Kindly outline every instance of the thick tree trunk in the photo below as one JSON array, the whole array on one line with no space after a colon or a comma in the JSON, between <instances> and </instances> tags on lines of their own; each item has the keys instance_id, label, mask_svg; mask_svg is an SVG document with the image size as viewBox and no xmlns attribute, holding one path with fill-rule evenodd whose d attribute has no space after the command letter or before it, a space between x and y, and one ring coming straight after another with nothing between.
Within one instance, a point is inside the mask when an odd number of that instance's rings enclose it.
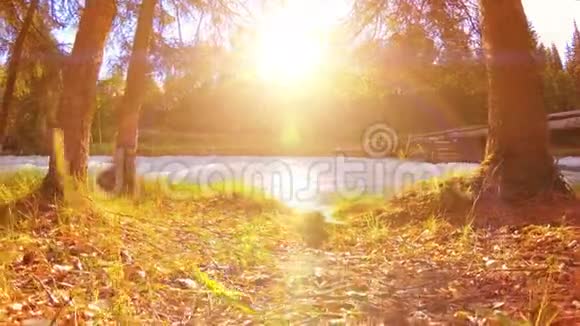
<instances>
[{"instance_id":1,"label":"thick tree trunk","mask_svg":"<svg viewBox=\"0 0 580 326\"><path fill-rule=\"evenodd\" d=\"M2 151L2 147L5 141L8 125L11 118L15 87L18 75L18 72L26 38L30 30L34 20L34 17L37 11L39 3L39 0L31 0L22 26L16 39L12 49L9 61L7 78L3 98L2 105L0 109L0 154Z\"/></svg>"},{"instance_id":2,"label":"thick tree trunk","mask_svg":"<svg viewBox=\"0 0 580 326\"><path fill-rule=\"evenodd\" d=\"M483 35L487 59L489 86L489 133L485 159L481 173L480 185L485 193L491 193L509 201L528 198L544 193L551 193L555 191L566 191L566 187L557 170L552 157L549 152L549 137L544 106L542 82L539 67L533 56L533 51L528 40L527 20L520 0L481 0L481 6L483 22Z\"/></svg>"},{"instance_id":3,"label":"thick tree trunk","mask_svg":"<svg viewBox=\"0 0 580 326\"><path fill-rule=\"evenodd\" d=\"M52 129L62 131L62 146L60 146L58 138L53 134L53 142L49 172L45 180L45 190L58 194L63 192L63 176L70 175L77 184L86 184L91 124L96 102L96 87L98 76L102 61L106 38L111 28L113 19L116 13L116 5L115 0L86 0L72 52L66 63L64 71L63 90L56 115L56 122ZM58 164L61 150L63 151L63 164Z\"/></svg>"},{"instance_id":4,"label":"thick tree trunk","mask_svg":"<svg viewBox=\"0 0 580 326\"><path fill-rule=\"evenodd\" d=\"M129 195L133 195L136 191L136 157L138 133L138 127L139 113L142 105L146 84L148 69L148 59L149 45L152 33L153 17L157 0L143 0L141 5L138 22L135 34L133 49L129 65L125 92L119 108L119 121L117 139L117 148L114 159L116 171L115 175L116 181L116 190Z\"/></svg>"}]
</instances>

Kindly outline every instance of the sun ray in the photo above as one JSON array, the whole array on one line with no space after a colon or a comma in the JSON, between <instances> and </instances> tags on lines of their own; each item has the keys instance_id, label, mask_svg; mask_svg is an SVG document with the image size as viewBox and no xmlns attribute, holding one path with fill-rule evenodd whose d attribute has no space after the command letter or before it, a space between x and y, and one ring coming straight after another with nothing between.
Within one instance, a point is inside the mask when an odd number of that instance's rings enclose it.
<instances>
[{"instance_id":1,"label":"sun ray","mask_svg":"<svg viewBox=\"0 0 580 326\"><path fill-rule=\"evenodd\" d=\"M320 12L304 1L296 1L287 6L272 11L267 14L259 26L254 49L254 55L256 73L261 78L268 81L289 82L301 81L315 76L325 61L326 51L326 36L328 27L324 19L320 19Z\"/></svg>"}]
</instances>

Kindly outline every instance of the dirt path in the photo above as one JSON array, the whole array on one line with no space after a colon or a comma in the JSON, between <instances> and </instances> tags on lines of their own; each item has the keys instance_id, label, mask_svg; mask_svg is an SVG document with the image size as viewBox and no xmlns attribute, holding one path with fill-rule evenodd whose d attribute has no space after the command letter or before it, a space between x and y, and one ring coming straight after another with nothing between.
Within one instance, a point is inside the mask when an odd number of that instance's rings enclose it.
<instances>
[{"instance_id":1,"label":"dirt path","mask_svg":"<svg viewBox=\"0 0 580 326\"><path fill-rule=\"evenodd\" d=\"M32 320L57 321L63 325L116 323L192 325L201 324L240 325L263 324L355 324L420 325L432 323L485 324L493 320L527 320L542 326L552 319L563 325L580 324L580 228L537 226L488 230L453 227L441 220L433 219L398 228L390 228L369 217L365 224L328 226L329 238L320 249L307 248L302 240L293 216L285 209L266 201L258 203L240 198L231 199L215 198L190 202L148 201L137 206L123 202L98 202L88 213L66 212L36 218L3 235L0 241L3 249L0 261L0 320L10 325Z\"/></svg>"}]
</instances>

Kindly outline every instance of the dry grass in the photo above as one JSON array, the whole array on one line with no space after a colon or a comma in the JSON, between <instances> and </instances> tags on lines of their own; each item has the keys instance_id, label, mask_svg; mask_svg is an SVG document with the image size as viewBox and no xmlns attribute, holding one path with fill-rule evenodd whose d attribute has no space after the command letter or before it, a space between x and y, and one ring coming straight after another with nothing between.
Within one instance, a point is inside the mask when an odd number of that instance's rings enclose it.
<instances>
[{"instance_id":1,"label":"dry grass","mask_svg":"<svg viewBox=\"0 0 580 326\"><path fill-rule=\"evenodd\" d=\"M136 202L91 194L87 205L62 207L47 213L35 213L27 219L4 225L0 235L0 320L12 324L35 319L74 325L92 321L98 324L114 323L135 324L225 324L384 323L390 325L424 324L431 322L474 324L504 320L505 324L546 325L553 321L568 326L580 321L578 310L580 229L570 226L537 226L478 229L470 225L454 226L435 213L402 226L389 225L381 215L386 212L384 199L370 198L340 204L338 216L346 223L326 226L329 237L320 250L306 248L301 238L300 219L286 208L266 198L245 193L228 195L216 192L176 201L155 187L148 187L146 196ZM24 173L8 179L11 186L3 190L4 202L19 197L36 184L39 177ZM196 187L183 186L182 191L195 191Z\"/></svg>"},{"instance_id":2,"label":"dry grass","mask_svg":"<svg viewBox=\"0 0 580 326\"><path fill-rule=\"evenodd\" d=\"M366 216L358 215L357 219L363 218L364 223L355 223L338 233L334 233L333 251L349 253L342 256L349 261L350 282L360 282L362 274L368 283L365 291L376 311L388 312L380 319L391 320L397 316L413 316L424 321L437 321L445 323L487 324L494 320L505 319L510 321L507 326L521 322L525 325L548 325L547 320L552 318L564 326L580 322L577 297L580 287L579 244L580 230L576 227L553 227L547 226L505 227L497 229L478 229L468 225L461 227L454 226L436 216L400 227L388 226L370 213ZM393 305L399 308L395 311L390 310ZM345 273L339 272L342 278Z\"/></svg>"},{"instance_id":3,"label":"dry grass","mask_svg":"<svg viewBox=\"0 0 580 326\"><path fill-rule=\"evenodd\" d=\"M470 177L458 175L432 179L415 184L403 192L387 200L380 197L364 197L353 200L343 200L336 205L335 214L339 217L355 218L350 222L366 224L366 218L356 218L360 216L368 216L369 211L374 219L384 224L395 226L405 225L412 221L421 222L433 216L439 216L452 224L460 227L466 224L473 224L479 227L489 227L507 225L549 224L554 225L580 225L580 200L570 200L570 198L539 198L520 202L515 205L491 198L478 201L477 194L470 189ZM580 187L576 184L573 188L576 193L580 193Z\"/></svg>"},{"instance_id":4,"label":"dry grass","mask_svg":"<svg viewBox=\"0 0 580 326\"><path fill-rule=\"evenodd\" d=\"M240 195L225 196L218 194L198 196L186 201L176 201L166 197L160 192L150 193L137 204L127 200L111 199L94 193L91 202L83 207L61 207L54 211L43 213L5 225L0 235L0 243L3 249L0 255L0 307L0 320L20 321L37 317L79 322L86 320L105 321L124 321L130 323L154 323L182 320L195 315L198 320L236 320L240 322L255 315L247 294L239 291L241 282L262 270L275 268L275 249L297 237L292 228L286 232L281 223L283 207L267 199ZM32 187L38 182L27 182L28 174L20 174L12 178L13 184L27 184ZM5 198L17 198L21 191L15 191Z\"/></svg>"}]
</instances>

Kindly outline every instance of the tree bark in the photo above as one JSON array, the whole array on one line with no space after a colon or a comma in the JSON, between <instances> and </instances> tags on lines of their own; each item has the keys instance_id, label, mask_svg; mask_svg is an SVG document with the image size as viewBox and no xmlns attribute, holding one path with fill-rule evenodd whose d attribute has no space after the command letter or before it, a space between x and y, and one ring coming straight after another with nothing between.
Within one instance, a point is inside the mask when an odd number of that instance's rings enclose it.
<instances>
[{"instance_id":1,"label":"tree bark","mask_svg":"<svg viewBox=\"0 0 580 326\"><path fill-rule=\"evenodd\" d=\"M117 139L117 147L114 160L116 171L115 175L116 181L116 190L124 194L131 195L135 194L136 190L136 156L138 140L138 127L139 115L145 93L148 68L148 57L150 41L152 33L154 12L157 0L143 0L141 6L127 76L126 89L119 108L119 121Z\"/></svg>"},{"instance_id":2,"label":"tree bark","mask_svg":"<svg viewBox=\"0 0 580 326\"><path fill-rule=\"evenodd\" d=\"M535 59L528 39L527 20L520 0L481 0L481 7L483 23L483 34L488 71L489 93L489 133L485 158L478 183L480 190L510 201L529 198L545 193L566 192L568 188L559 173L549 152L549 137L544 106L542 81L539 66Z\"/></svg>"},{"instance_id":3,"label":"tree bark","mask_svg":"<svg viewBox=\"0 0 580 326\"><path fill-rule=\"evenodd\" d=\"M8 125L11 118L15 87L17 79L25 41L33 23L39 4L39 0L31 0L22 26L19 32L12 49L9 61L7 79L3 96L2 105L0 109L0 154L2 151L2 147L5 141Z\"/></svg>"},{"instance_id":4,"label":"tree bark","mask_svg":"<svg viewBox=\"0 0 580 326\"><path fill-rule=\"evenodd\" d=\"M72 177L76 184L85 184L87 179L87 166L89 151L91 125L96 103L96 86L99 72L102 62L106 39L110 31L116 11L116 5L115 0L86 0L85 7L82 14L71 55L67 58L64 71L63 90L56 115L53 136L51 156L48 173L44 183L45 189L51 194L59 195L63 193L63 178L68 175ZM54 136L62 131L62 144L60 144L59 138ZM61 156L63 160L61 164L58 163Z\"/></svg>"}]
</instances>

